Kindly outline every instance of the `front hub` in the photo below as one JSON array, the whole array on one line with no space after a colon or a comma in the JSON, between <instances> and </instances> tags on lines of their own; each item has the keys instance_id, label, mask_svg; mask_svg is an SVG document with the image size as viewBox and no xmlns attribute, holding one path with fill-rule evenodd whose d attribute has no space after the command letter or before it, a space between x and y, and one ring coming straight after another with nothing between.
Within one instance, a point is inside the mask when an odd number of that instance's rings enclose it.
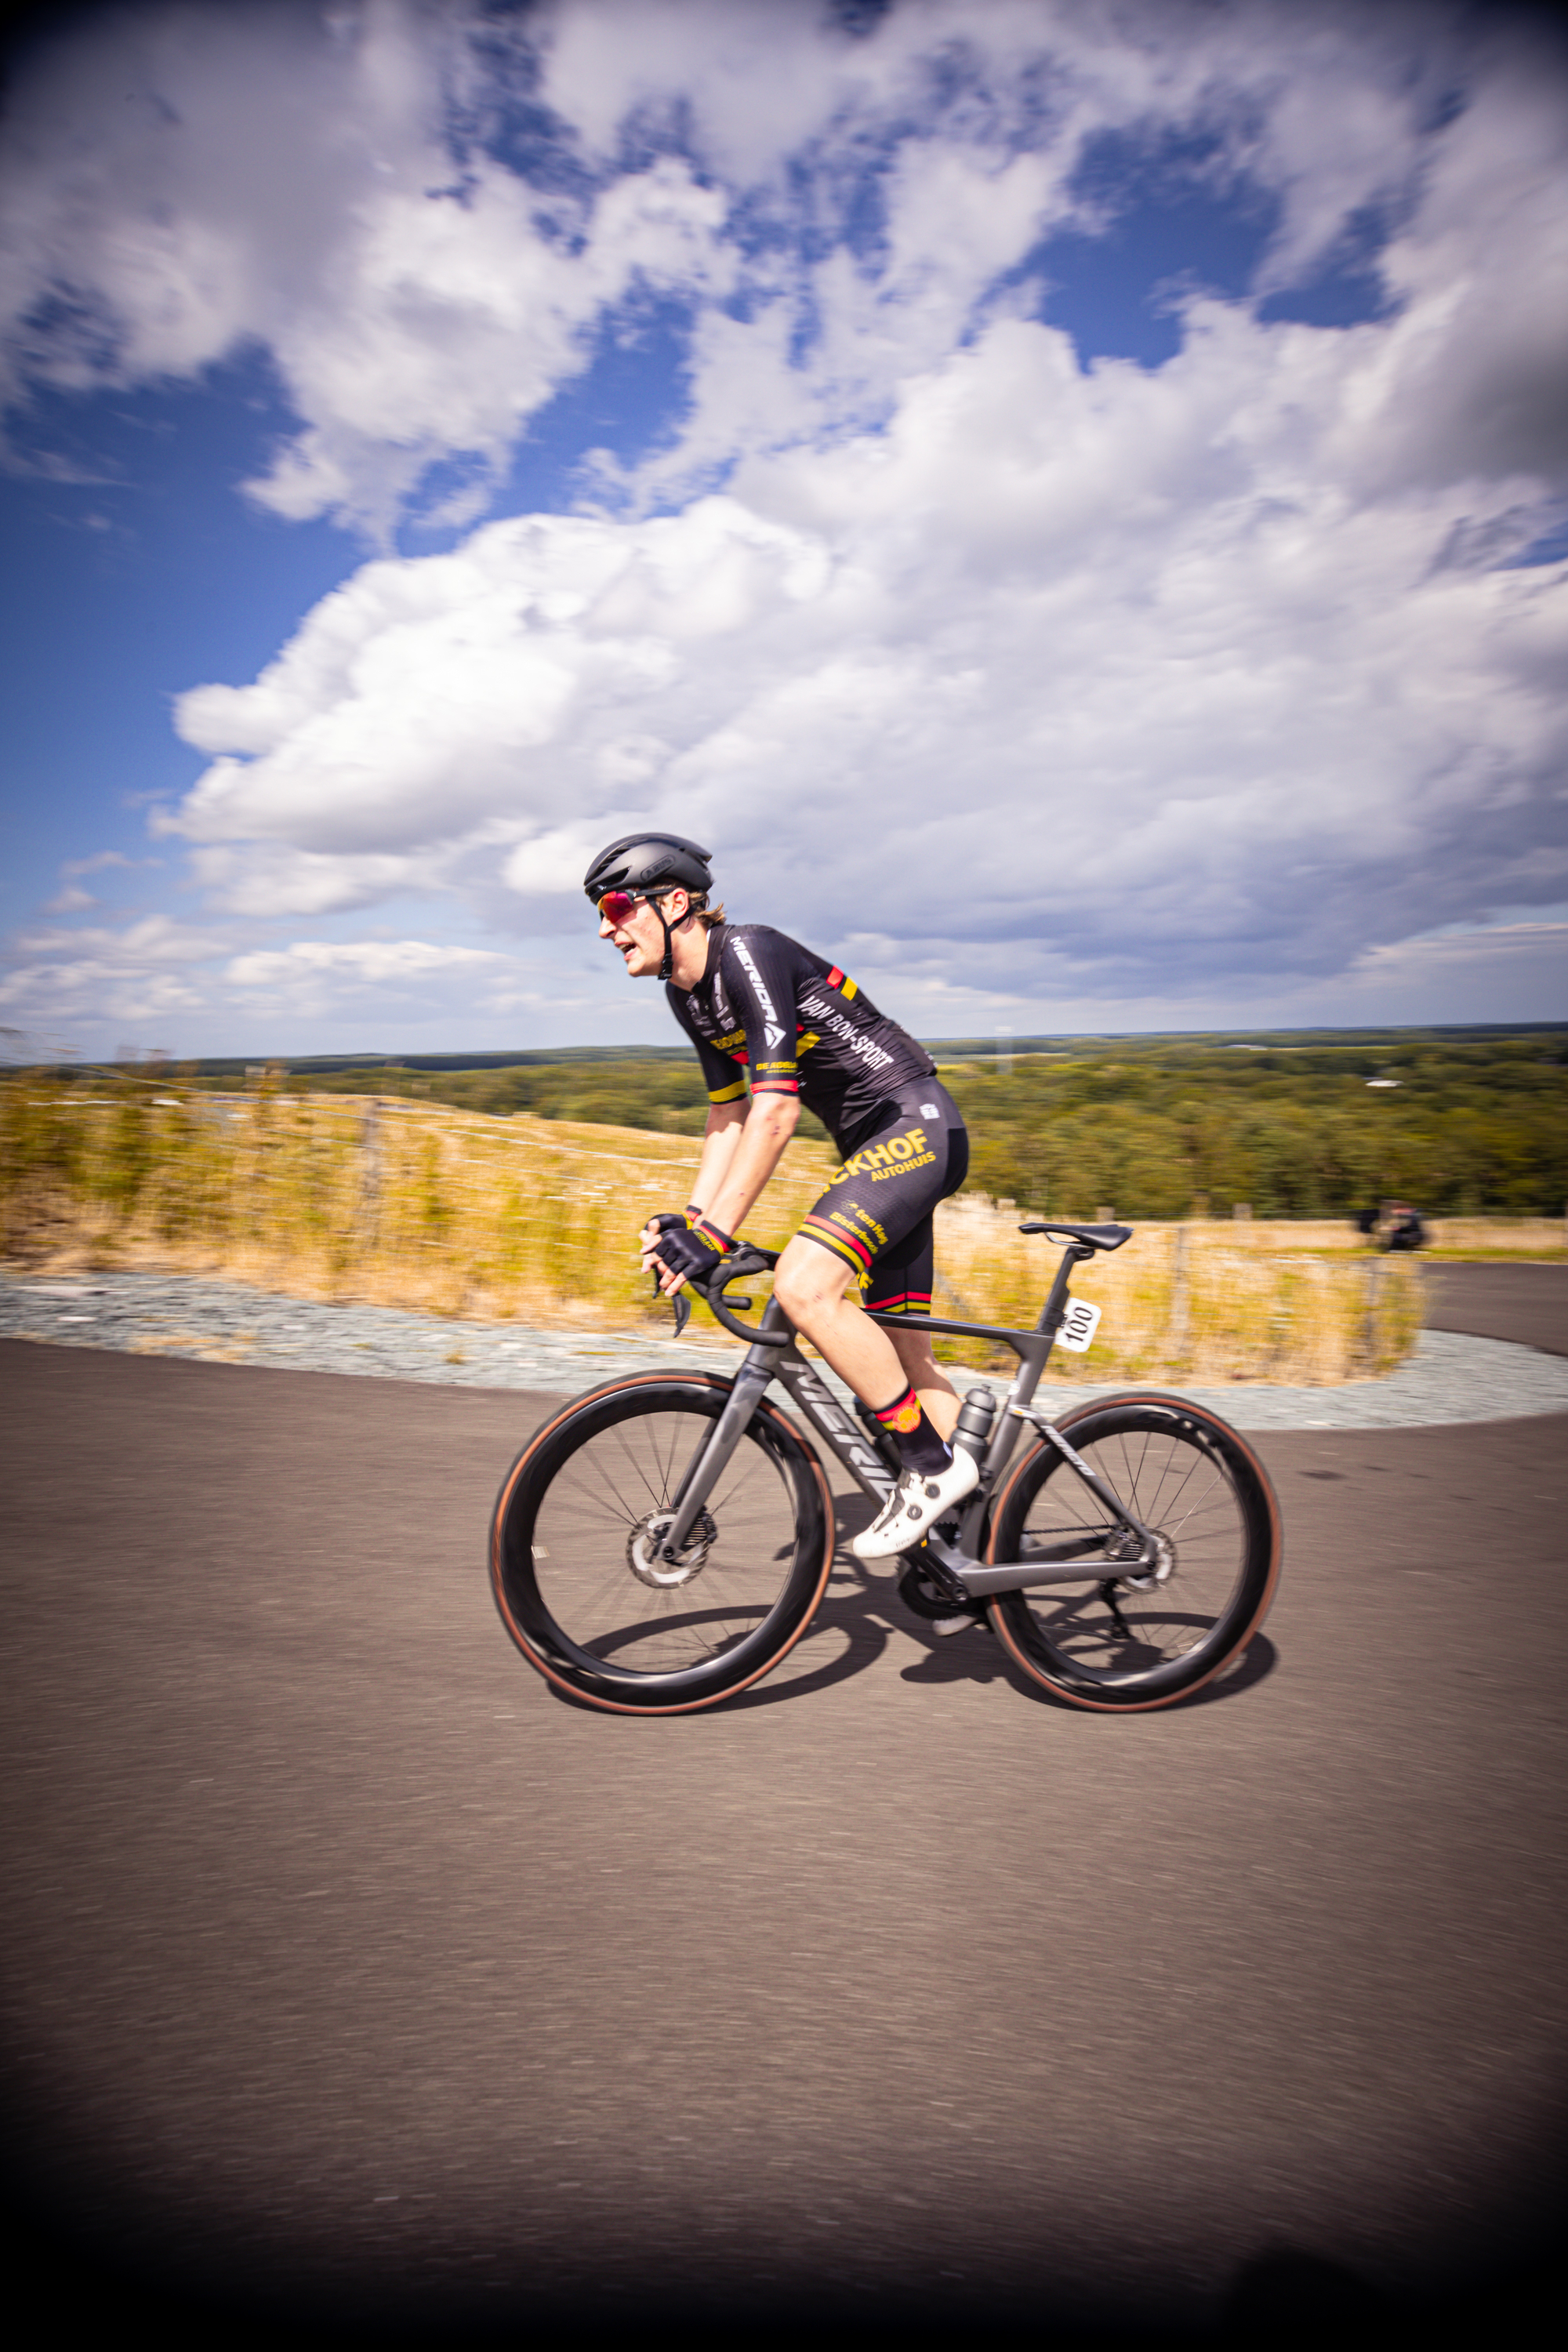
<instances>
[{"instance_id":1,"label":"front hub","mask_svg":"<svg viewBox=\"0 0 1568 2352\"><path fill-rule=\"evenodd\" d=\"M677 1515L673 1509L649 1515L633 1527L627 1538L626 1558L631 1572L645 1584L657 1589L677 1589L691 1581L706 1565L718 1531L710 1515L705 1507L699 1513L681 1555L674 1561L663 1558L663 1547Z\"/></svg>"}]
</instances>

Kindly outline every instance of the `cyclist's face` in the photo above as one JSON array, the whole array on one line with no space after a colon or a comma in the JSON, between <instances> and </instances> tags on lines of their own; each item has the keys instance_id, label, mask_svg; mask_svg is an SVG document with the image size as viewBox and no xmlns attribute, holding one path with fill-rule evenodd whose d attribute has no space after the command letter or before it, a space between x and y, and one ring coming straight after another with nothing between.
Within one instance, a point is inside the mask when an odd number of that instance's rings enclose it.
<instances>
[{"instance_id":1,"label":"cyclist's face","mask_svg":"<svg viewBox=\"0 0 1568 2352\"><path fill-rule=\"evenodd\" d=\"M632 976L650 976L658 973L665 952L664 932L653 902L640 898L615 921L605 910L600 913L599 936L614 944L623 957L626 971ZM664 914L673 925L685 910L681 893L664 894Z\"/></svg>"}]
</instances>

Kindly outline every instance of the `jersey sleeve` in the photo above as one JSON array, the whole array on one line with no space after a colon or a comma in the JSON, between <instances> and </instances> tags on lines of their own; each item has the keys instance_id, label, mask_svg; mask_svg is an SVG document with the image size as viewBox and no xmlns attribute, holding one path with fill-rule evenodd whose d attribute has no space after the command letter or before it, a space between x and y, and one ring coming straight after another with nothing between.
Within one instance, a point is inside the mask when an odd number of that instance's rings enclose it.
<instances>
[{"instance_id":1,"label":"jersey sleeve","mask_svg":"<svg viewBox=\"0 0 1568 2352\"><path fill-rule=\"evenodd\" d=\"M666 985L667 999L678 1023L688 1034L697 1053L710 1104L724 1104L742 1098L746 1091L746 1078L735 1061L700 1034L692 1020L687 992L671 985Z\"/></svg>"},{"instance_id":2,"label":"jersey sleeve","mask_svg":"<svg viewBox=\"0 0 1568 2352\"><path fill-rule=\"evenodd\" d=\"M724 976L729 996L744 1030L752 1094L799 1094L799 1082L795 977L787 954L789 943L780 935L759 930L727 940L724 952Z\"/></svg>"}]
</instances>

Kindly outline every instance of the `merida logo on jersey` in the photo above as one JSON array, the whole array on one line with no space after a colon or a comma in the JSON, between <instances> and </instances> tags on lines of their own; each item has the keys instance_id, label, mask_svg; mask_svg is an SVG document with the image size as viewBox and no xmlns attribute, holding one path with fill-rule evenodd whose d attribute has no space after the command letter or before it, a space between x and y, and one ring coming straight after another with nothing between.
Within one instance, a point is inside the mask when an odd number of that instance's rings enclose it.
<instances>
[{"instance_id":1,"label":"merida logo on jersey","mask_svg":"<svg viewBox=\"0 0 1568 2352\"><path fill-rule=\"evenodd\" d=\"M750 953L743 942L737 940L734 944L736 954L749 974L756 995L765 1015L765 1043L769 1052L776 1047L785 1034L769 992Z\"/></svg>"}]
</instances>

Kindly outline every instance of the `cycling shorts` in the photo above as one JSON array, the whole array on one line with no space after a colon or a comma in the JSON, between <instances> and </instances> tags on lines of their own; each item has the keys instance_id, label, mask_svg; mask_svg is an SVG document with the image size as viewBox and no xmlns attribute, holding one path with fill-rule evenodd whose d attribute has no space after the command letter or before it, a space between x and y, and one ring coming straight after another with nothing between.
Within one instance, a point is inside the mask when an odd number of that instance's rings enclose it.
<instances>
[{"instance_id":1,"label":"cycling shorts","mask_svg":"<svg viewBox=\"0 0 1568 2352\"><path fill-rule=\"evenodd\" d=\"M968 1171L968 1139L962 1115L944 1088L929 1076L883 1099L850 1135L837 1139L844 1160L800 1227L801 1234L836 1255L855 1270L867 1308L893 1313L930 1314L934 1266L933 1212L938 1202L959 1189Z\"/></svg>"}]
</instances>

